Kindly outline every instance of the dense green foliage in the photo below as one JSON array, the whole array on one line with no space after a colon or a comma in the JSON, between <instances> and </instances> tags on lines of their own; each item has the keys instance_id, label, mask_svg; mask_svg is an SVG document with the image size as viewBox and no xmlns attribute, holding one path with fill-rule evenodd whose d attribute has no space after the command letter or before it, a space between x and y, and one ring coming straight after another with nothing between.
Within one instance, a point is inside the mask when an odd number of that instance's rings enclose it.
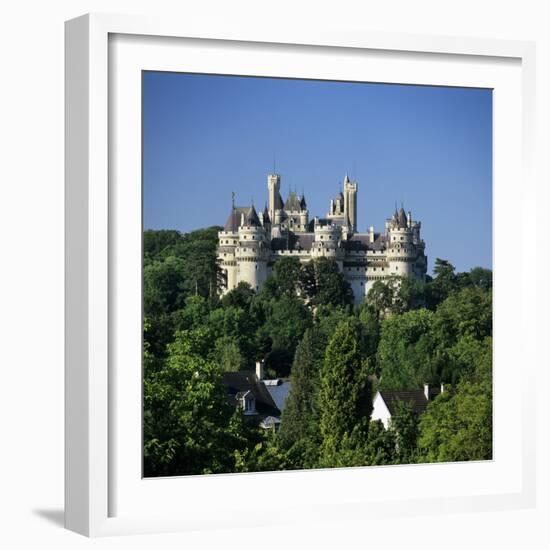
<instances>
[{"instance_id":1,"label":"dense green foliage","mask_svg":"<svg viewBox=\"0 0 550 550\"><path fill-rule=\"evenodd\" d=\"M492 458L492 272L478 267L467 273L457 273L448 261L437 259L433 277L421 282L409 277L374 283L364 303L354 308L351 290L333 261L323 258L303 265L294 257L283 258L275 263L272 273L258 293L243 283L219 299L219 289L223 281L216 259L217 226L183 235L175 231L148 231L144 233L143 297L144 303L144 475L152 476L465 460ZM290 377L291 387L278 431L263 430L228 402L222 380L224 372L252 369L256 360L265 360L268 376ZM409 403L401 403L386 430L380 421L371 421L372 402L376 390L419 389L425 383L444 384L447 390L430 402L425 413L417 416Z\"/></svg>"}]
</instances>

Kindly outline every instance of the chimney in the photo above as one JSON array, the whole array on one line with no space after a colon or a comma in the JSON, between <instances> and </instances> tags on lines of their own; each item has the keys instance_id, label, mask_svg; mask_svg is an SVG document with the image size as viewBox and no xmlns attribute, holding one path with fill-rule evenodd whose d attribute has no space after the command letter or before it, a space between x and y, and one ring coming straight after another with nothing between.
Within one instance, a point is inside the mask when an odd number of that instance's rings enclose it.
<instances>
[{"instance_id":1,"label":"chimney","mask_svg":"<svg viewBox=\"0 0 550 550\"><path fill-rule=\"evenodd\" d=\"M263 380L264 376L264 361L257 361L256 364L256 375L259 380Z\"/></svg>"},{"instance_id":2,"label":"chimney","mask_svg":"<svg viewBox=\"0 0 550 550\"><path fill-rule=\"evenodd\" d=\"M371 225L369 229L369 239L370 243L373 243L374 241L374 237L375 235L374 230L374 226Z\"/></svg>"},{"instance_id":3,"label":"chimney","mask_svg":"<svg viewBox=\"0 0 550 550\"><path fill-rule=\"evenodd\" d=\"M429 395L430 387L428 383L425 383L424 386L424 394L427 400L429 400Z\"/></svg>"}]
</instances>

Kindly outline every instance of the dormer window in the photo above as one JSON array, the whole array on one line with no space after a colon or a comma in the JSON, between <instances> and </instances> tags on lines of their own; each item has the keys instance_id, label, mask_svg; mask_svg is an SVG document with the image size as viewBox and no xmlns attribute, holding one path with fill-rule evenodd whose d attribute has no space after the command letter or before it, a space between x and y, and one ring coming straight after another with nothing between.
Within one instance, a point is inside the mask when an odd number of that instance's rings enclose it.
<instances>
[{"instance_id":1,"label":"dormer window","mask_svg":"<svg viewBox=\"0 0 550 550\"><path fill-rule=\"evenodd\" d=\"M242 409L245 415L250 415L257 414L255 404L255 398L251 391L247 391L239 396L239 402Z\"/></svg>"}]
</instances>

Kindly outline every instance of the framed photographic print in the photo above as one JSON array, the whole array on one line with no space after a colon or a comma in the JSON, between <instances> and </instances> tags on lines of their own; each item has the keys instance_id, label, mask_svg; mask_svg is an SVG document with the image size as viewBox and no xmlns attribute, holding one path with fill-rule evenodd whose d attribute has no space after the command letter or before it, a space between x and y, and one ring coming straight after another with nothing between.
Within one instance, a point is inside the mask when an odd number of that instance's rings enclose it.
<instances>
[{"instance_id":1,"label":"framed photographic print","mask_svg":"<svg viewBox=\"0 0 550 550\"><path fill-rule=\"evenodd\" d=\"M411 513L522 507L534 503L534 377L528 275L520 267L532 251L528 236L535 189L530 177L534 110L534 49L531 43L326 31L295 36L289 31L259 28L241 34L146 18L87 15L66 23L66 190L67 201L66 448L66 527L89 536L144 532L399 515Z\"/></svg>"}]
</instances>

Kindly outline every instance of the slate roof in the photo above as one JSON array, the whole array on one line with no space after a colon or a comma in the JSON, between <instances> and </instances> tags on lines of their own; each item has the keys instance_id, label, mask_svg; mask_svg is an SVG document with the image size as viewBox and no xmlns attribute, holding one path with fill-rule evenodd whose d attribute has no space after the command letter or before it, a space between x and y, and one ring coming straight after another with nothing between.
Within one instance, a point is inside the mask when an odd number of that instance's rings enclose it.
<instances>
[{"instance_id":1,"label":"slate roof","mask_svg":"<svg viewBox=\"0 0 550 550\"><path fill-rule=\"evenodd\" d=\"M369 248L373 250L377 250L377 251L385 249L386 245L386 235L384 234L375 234L375 238L374 243L370 244Z\"/></svg>"},{"instance_id":2,"label":"slate roof","mask_svg":"<svg viewBox=\"0 0 550 550\"><path fill-rule=\"evenodd\" d=\"M272 238L271 241L271 248L273 251L284 250L311 250L314 242L314 233L297 233L289 232L288 236Z\"/></svg>"},{"instance_id":3,"label":"slate roof","mask_svg":"<svg viewBox=\"0 0 550 550\"><path fill-rule=\"evenodd\" d=\"M423 389L416 390L380 390L379 392L387 407L391 415L395 414L397 410L398 402L411 403L415 413L419 414L425 411L428 403ZM432 399L440 393L440 388L436 387L429 390L430 400Z\"/></svg>"},{"instance_id":4,"label":"slate roof","mask_svg":"<svg viewBox=\"0 0 550 550\"><path fill-rule=\"evenodd\" d=\"M290 192L284 206L284 209L288 211L299 211L302 209L301 206L301 200L295 192Z\"/></svg>"},{"instance_id":5,"label":"slate roof","mask_svg":"<svg viewBox=\"0 0 550 550\"><path fill-rule=\"evenodd\" d=\"M226 386L228 402L235 406L237 405L237 400L239 395L243 395L243 392L251 391L255 398L256 402L256 409L259 414L280 416L281 412L277 407L265 385L257 377L254 371L238 371L224 373L222 377L222 383Z\"/></svg>"},{"instance_id":6,"label":"slate roof","mask_svg":"<svg viewBox=\"0 0 550 550\"><path fill-rule=\"evenodd\" d=\"M249 207L233 207L224 227L224 231L231 232L237 231L240 225L241 219L241 215L244 214L245 218L245 224L251 226L259 226L261 225L256 211L253 205Z\"/></svg>"},{"instance_id":7,"label":"slate roof","mask_svg":"<svg viewBox=\"0 0 550 550\"><path fill-rule=\"evenodd\" d=\"M251 205L246 215L245 220L247 225L250 226L261 226L260 221L256 211L254 205Z\"/></svg>"},{"instance_id":8,"label":"slate roof","mask_svg":"<svg viewBox=\"0 0 550 550\"><path fill-rule=\"evenodd\" d=\"M366 251L369 247L370 239L368 234L354 234L351 238L346 241L342 241L343 246L346 250L351 251Z\"/></svg>"},{"instance_id":9,"label":"slate roof","mask_svg":"<svg viewBox=\"0 0 550 550\"><path fill-rule=\"evenodd\" d=\"M278 192L275 198L275 202L274 207L275 210L279 210L283 209L283 201L281 196L279 192Z\"/></svg>"},{"instance_id":10,"label":"slate roof","mask_svg":"<svg viewBox=\"0 0 550 550\"><path fill-rule=\"evenodd\" d=\"M245 214L246 217L249 207L233 207L230 214L224 227L224 231L229 232L233 232L237 231L240 224L241 214Z\"/></svg>"},{"instance_id":11,"label":"slate roof","mask_svg":"<svg viewBox=\"0 0 550 550\"><path fill-rule=\"evenodd\" d=\"M401 207L398 213L397 219L399 228L406 228L408 224L407 221L407 217L403 207Z\"/></svg>"},{"instance_id":12,"label":"slate roof","mask_svg":"<svg viewBox=\"0 0 550 550\"><path fill-rule=\"evenodd\" d=\"M263 220L264 224L268 223L272 223L271 222L269 215L269 212L267 206L268 205L266 205L263 212Z\"/></svg>"},{"instance_id":13,"label":"slate roof","mask_svg":"<svg viewBox=\"0 0 550 550\"><path fill-rule=\"evenodd\" d=\"M265 385L272 398L276 405L278 409L282 411L289 393L291 384L289 380L279 378L279 379L264 380Z\"/></svg>"}]
</instances>

